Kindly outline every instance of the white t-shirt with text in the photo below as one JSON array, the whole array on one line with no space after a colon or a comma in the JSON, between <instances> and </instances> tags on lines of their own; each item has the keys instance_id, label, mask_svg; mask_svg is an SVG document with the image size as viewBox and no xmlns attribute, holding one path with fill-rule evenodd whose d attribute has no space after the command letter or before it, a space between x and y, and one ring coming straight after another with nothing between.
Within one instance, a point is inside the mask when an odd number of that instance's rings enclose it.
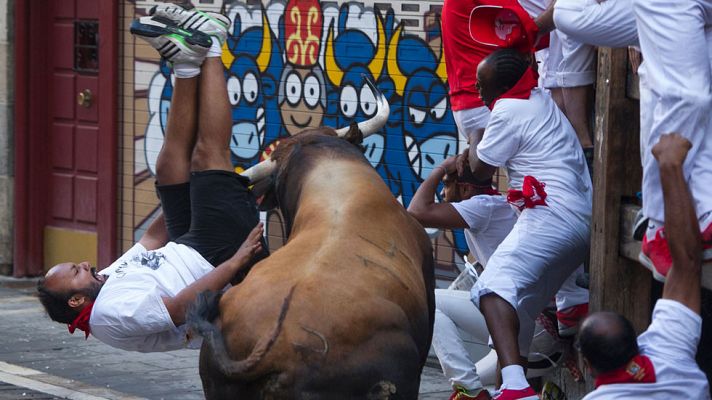
<instances>
[{"instance_id":1,"label":"white t-shirt with text","mask_svg":"<svg viewBox=\"0 0 712 400\"><path fill-rule=\"evenodd\" d=\"M162 298L175 296L183 289L214 269L197 251L185 245L169 242L166 246L149 252L140 244L135 245L107 268L98 273L108 276L95 302L90 318L91 334L101 341L113 347L131 351L150 352L175 350L187 347L196 348L200 347L200 340L187 341L186 325L175 327Z\"/></svg>"}]
</instances>

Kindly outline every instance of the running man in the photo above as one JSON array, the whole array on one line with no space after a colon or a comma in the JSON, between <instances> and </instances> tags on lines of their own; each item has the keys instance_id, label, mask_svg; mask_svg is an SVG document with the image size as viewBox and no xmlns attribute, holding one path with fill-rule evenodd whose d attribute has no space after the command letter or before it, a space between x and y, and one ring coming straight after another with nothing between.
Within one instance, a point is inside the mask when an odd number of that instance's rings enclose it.
<instances>
[{"instance_id":1,"label":"running man","mask_svg":"<svg viewBox=\"0 0 712 400\"><path fill-rule=\"evenodd\" d=\"M560 288L564 282L587 257L590 231L592 187L583 153L572 126L548 94L536 88L536 77L526 56L512 49L496 51L480 63L477 70L479 91L484 103L493 111L481 141L477 140L470 147L470 165L476 179L484 180L494 175L498 166L506 168L510 189L507 200L518 207L521 213L512 230L490 258L487 267L471 291L472 299L484 316L502 367L503 384L495 400L539 399L525 379L524 368L536 317Z\"/></svg>"}]
</instances>

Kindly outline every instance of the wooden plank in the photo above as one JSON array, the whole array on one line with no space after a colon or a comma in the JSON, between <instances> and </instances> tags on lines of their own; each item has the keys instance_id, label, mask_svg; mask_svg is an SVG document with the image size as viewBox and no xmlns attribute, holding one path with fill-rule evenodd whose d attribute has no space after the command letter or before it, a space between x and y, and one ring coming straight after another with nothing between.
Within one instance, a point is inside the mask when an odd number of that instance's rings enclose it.
<instances>
[{"instance_id":1,"label":"wooden plank","mask_svg":"<svg viewBox=\"0 0 712 400\"><path fill-rule=\"evenodd\" d=\"M641 242L633 239L631 233L636 214L641 207L631 204L624 204L621 208L621 240L619 250L621 256L632 261L637 262L641 246ZM704 264L702 269L701 286L712 291L712 262Z\"/></svg>"}]
</instances>

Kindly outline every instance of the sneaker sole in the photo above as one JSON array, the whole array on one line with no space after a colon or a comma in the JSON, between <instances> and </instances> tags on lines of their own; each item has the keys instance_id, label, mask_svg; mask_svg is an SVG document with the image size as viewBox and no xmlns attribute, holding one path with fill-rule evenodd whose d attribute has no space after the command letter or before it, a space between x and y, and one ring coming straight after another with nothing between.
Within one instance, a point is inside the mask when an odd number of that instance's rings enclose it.
<instances>
[{"instance_id":1,"label":"sneaker sole","mask_svg":"<svg viewBox=\"0 0 712 400\"><path fill-rule=\"evenodd\" d=\"M194 13L198 14L199 18L190 17L183 21L179 22L172 19L170 20L186 29L191 29L200 30L200 28L205 22L204 20L200 25L192 27L186 27L186 24L194 24L202 18L211 21L225 29L226 33L230 28L232 22L230 18L220 13L210 13L195 9L185 10L185 12ZM153 6L149 11L149 15L153 16L158 12L157 6ZM169 18L164 11L160 16L171 19Z\"/></svg>"},{"instance_id":2,"label":"sneaker sole","mask_svg":"<svg viewBox=\"0 0 712 400\"><path fill-rule=\"evenodd\" d=\"M186 30L173 25L168 25L164 27L160 27L153 25L142 24L139 20L134 20L130 26L130 32L135 35L149 37L153 38L166 35L180 38L190 45L200 46L209 49L212 45L212 40L210 36L202 32L195 30Z\"/></svg>"},{"instance_id":3,"label":"sneaker sole","mask_svg":"<svg viewBox=\"0 0 712 400\"><path fill-rule=\"evenodd\" d=\"M656 270L652 262L644 253L640 252L638 258L640 263L647 269L652 273L654 279L665 284L666 278Z\"/></svg>"}]
</instances>

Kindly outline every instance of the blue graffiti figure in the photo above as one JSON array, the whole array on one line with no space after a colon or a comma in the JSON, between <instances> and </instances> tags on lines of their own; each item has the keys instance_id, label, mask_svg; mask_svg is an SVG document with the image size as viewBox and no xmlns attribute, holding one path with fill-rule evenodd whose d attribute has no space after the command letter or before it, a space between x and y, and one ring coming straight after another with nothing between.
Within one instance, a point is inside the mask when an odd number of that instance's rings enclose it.
<instances>
[{"instance_id":1,"label":"blue graffiti figure","mask_svg":"<svg viewBox=\"0 0 712 400\"><path fill-rule=\"evenodd\" d=\"M417 187L444 159L457 153L458 138L453 118L449 109L444 61L442 56L437 58L427 44L417 36L403 34L401 25L396 30L389 43L387 66L389 76L393 81L396 91L403 100L393 108L401 108L395 112L400 118L401 125L400 140L396 138L398 132L390 133L386 147L386 164L389 174L401 181L401 193L404 205L408 205Z\"/></svg>"},{"instance_id":2,"label":"blue graffiti figure","mask_svg":"<svg viewBox=\"0 0 712 400\"><path fill-rule=\"evenodd\" d=\"M337 28L338 36L334 38L334 23L330 24L325 49L325 68L329 83L326 112L324 118L324 125L342 127L371 118L377 110L375 95L366 83L367 78L378 83L384 67L387 40L385 34L383 21L379 12L375 11L377 41L375 45L361 29L345 28L350 4L346 3L340 7ZM372 134L364 140L365 155L371 164L385 177L385 171L382 166L384 145L383 131Z\"/></svg>"},{"instance_id":3,"label":"blue graffiti figure","mask_svg":"<svg viewBox=\"0 0 712 400\"><path fill-rule=\"evenodd\" d=\"M278 137L281 124L277 102L277 80L283 64L279 45L272 32L263 9L262 14L262 26L249 28L241 33L241 21L238 14L235 19L232 33L227 37L227 43L230 54L234 57L227 71L227 86L230 103L232 107L232 133L230 145L233 165L246 168L259 161L260 152L266 143L269 143Z\"/></svg>"}]
</instances>

